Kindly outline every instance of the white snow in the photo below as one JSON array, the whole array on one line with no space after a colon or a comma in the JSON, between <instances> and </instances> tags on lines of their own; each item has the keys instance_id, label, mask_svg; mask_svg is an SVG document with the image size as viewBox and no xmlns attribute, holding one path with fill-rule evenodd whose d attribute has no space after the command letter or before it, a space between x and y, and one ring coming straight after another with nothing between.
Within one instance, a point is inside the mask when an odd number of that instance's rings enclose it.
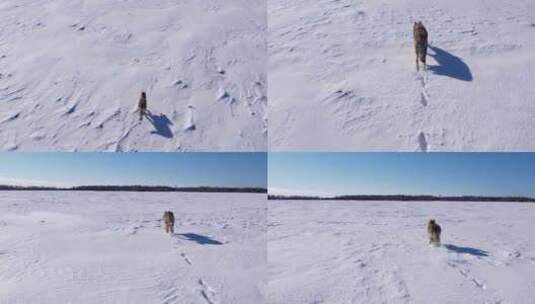
<instances>
[{"instance_id":1,"label":"white snow","mask_svg":"<svg viewBox=\"0 0 535 304\"><path fill-rule=\"evenodd\" d=\"M535 146L535 85L535 5L532 0L453 0L449 1L429 0L358 1L348 0L273 0L268 3L269 25L269 144L272 151L305 150L342 151L354 150L423 151L472 151L533 150ZM430 34L429 68L427 72L416 73L412 26L414 21L423 21Z\"/></svg>"},{"instance_id":2,"label":"white snow","mask_svg":"<svg viewBox=\"0 0 535 304\"><path fill-rule=\"evenodd\" d=\"M0 303L170 303L214 304L221 303L261 303L266 281L266 241L265 236L266 202L264 194L142 193L110 192L0 192ZM173 210L176 218L175 236L166 235L160 221L165 210Z\"/></svg>"},{"instance_id":3,"label":"white snow","mask_svg":"<svg viewBox=\"0 0 535 304\"><path fill-rule=\"evenodd\" d=\"M267 20L265 0L198 0L120 1L98 0L2 0L0 6L0 150L123 151L264 151L267 146L267 83L266 79L267 53ZM147 91L152 120L139 123L139 117L135 111L141 91ZM232 102L217 101L217 93L222 88Z\"/></svg>"},{"instance_id":4,"label":"white snow","mask_svg":"<svg viewBox=\"0 0 535 304\"><path fill-rule=\"evenodd\" d=\"M534 232L535 204L454 202L365 202L343 201L268 201L268 303L460 303L532 303L535 296L535 236ZM428 244L426 224L433 217L442 227L442 246L437 248Z\"/></svg>"}]
</instances>

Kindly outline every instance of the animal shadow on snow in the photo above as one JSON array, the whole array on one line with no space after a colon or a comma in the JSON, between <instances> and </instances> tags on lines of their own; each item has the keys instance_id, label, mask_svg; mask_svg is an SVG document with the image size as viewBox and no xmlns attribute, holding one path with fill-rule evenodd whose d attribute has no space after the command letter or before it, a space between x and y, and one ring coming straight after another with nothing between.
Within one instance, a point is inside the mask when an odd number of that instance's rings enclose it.
<instances>
[{"instance_id":1,"label":"animal shadow on snow","mask_svg":"<svg viewBox=\"0 0 535 304\"><path fill-rule=\"evenodd\" d=\"M430 49L433 50L434 54L428 54L434 58L438 65L429 65L427 68L437 75L441 75L451 77L460 80L469 82L473 80L473 77L470 69L466 63L460 58L444 50L437 47L430 46Z\"/></svg>"},{"instance_id":2,"label":"animal shadow on snow","mask_svg":"<svg viewBox=\"0 0 535 304\"><path fill-rule=\"evenodd\" d=\"M480 249L468 247L462 247L450 244L445 244L444 247L451 251L458 252L456 253L469 254L475 256L484 257L488 256L488 252Z\"/></svg>"},{"instance_id":3,"label":"animal shadow on snow","mask_svg":"<svg viewBox=\"0 0 535 304\"><path fill-rule=\"evenodd\" d=\"M209 237L193 233L184 233L182 234L178 233L174 235L183 240L193 241L201 245L223 245L223 243Z\"/></svg>"},{"instance_id":4,"label":"animal shadow on snow","mask_svg":"<svg viewBox=\"0 0 535 304\"><path fill-rule=\"evenodd\" d=\"M148 112L146 116L148 121L152 124L155 129L155 130L150 133L155 134L157 134L166 138L171 138L173 137L173 133L170 127L170 126L174 125L173 124L168 118L165 114L155 115L149 112Z\"/></svg>"}]
</instances>

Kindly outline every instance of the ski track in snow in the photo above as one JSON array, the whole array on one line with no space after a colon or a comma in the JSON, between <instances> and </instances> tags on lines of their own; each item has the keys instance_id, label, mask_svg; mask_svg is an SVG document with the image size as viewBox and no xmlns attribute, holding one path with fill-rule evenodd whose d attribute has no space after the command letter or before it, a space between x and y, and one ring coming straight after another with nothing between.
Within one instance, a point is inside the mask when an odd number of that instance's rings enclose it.
<instances>
[{"instance_id":1,"label":"ski track in snow","mask_svg":"<svg viewBox=\"0 0 535 304\"><path fill-rule=\"evenodd\" d=\"M413 202L268 201L268 208L268 303L329 303L333 304L362 303L529 303L535 294L535 235L525 232L530 231L535 210L532 204L467 202L463 203ZM430 218L435 218L442 227L442 246L437 248L428 244L426 225Z\"/></svg>"},{"instance_id":2,"label":"ski track in snow","mask_svg":"<svg viewBox=\"0 0 535 304\"><path fill-rule=\"evenodd\" d=\"M535 79L535 61L531 55L535 49L535 32L532 25L535 15L535 6L531 1L523 0L512 2L493 0L431 2L422 0L373 2L343 0L295 1L275 0L268 3L269 25L269 114L270 122L269 143L271 151L299 151L303 150L344 151L364 150L371 151L502 151L534 150L535 135L526 131L535 128L534 87L525 84ZM412 27L413 21L423 21L429 32L428 69L416 72ZM354 96L335 102L325 102L324 96L335 96L340 92L351 92ZM427 149L422 149L421 140L413 141L421 131L425 136Z\"/></svg>"},{"instance_id":3,"label":"ski track in snow","mask_svg":"<svg viewBox=\"0 0 535 304\"><path fill-rule=\"evenodd\" d=\"M72 192L0 192L0 282L0 303L65 303L83 295L82 303L190 303L194 304L259 303L263 300L261 282L265 282L265 195L261 194L140 193ZM173 210L176 218L175 235L165 235L161 217L165 210ZM54 289L54 293L45 292Z\"/></svg>"},{"instance_id":4,"label":"ski track in snow","mask_svg":"<svg viewBox=\"0 0 535 304\"><path fill-rule=\"evenodd\" d=\"M0 150L49 151L103 151L265 151L267 147L266 113L267 103L266 60L267 17L265 0L212 0L201 4L197 1L131 1L113 2L101 0L90 1L52 0L29 1L5 0L0 5L0 105ZM136 106L141 91L147 91L151 120L145 120L133 130L131 124L138 116L130 110ZM221 89L227 93L228 100L218 100L217 92Z\"/></svg>"}]
</instances>

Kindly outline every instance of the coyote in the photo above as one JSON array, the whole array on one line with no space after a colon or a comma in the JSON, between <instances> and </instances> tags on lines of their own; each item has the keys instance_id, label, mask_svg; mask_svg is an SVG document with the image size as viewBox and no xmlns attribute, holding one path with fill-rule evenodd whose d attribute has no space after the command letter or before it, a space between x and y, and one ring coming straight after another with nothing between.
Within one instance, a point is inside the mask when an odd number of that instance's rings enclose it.
<instances>
[{"instance_id":1,"label":"coyote","mask_svg":"<svg viewBox=\"0 0 535 304\"><path fill-rule=\"evenodd\" d=\"M427 50L428 46L428 33L422 22L415 22L413 28L414 41L416 56L416 63L417 71L419 71L419 60L424 64L424 70L428 69L427 68L426 63Z\"/></svg>"},{"instance_id":2,"label":"coyote","mask_svg":"<svg viewBox=\"0 0 535 304\"><path fill-rule=\"evenodd\" d=\"M138 104L138 109L140 116L140 122L142 119L144 115L145 117L147 110L147 100L146 93L144 92L142 92Z\"/></svg>"},{"instance_id":3,"label":"coyote","mask_svg":"<svg viewBox=\"0 0 535 304\"><path fill-rule=\"evenodd\" d=\"M441 229L440 225L437 224L434 219L431 219L428 223L428 228L427 226L428 234L430 239L429 243L434 245L436 246L440 246L441 241L440 240Z\"/></svg>"},{"instance_id":4,"label":"coyote","mask_svg":"<svg viewBox=\"0 0 535 304\"><path fill-rule=\"evenodd\" d=\"M174 234L174 228L175 218L173 212L169 211L165 211L167 212L164 212L163 219L165 225L165 229L166 233L169 233Z\"/></svg>"}]
</instances>

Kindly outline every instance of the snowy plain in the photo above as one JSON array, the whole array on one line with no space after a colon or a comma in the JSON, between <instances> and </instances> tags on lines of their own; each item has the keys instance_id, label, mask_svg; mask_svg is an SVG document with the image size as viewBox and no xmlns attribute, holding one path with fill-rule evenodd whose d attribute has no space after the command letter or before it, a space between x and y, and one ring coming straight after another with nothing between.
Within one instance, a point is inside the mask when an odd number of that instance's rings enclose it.
<instances>
[{"instance_id":1,"label":"snowy plain","mask_svg":"<svg viewBox=\"0 0 535 304\"><path fill-rule=\"evenodd\" d=\"M356 1L352 0L274 0L268 2L269 26L269 147L271 151L315 150L328 151L504 151L533 150L535 146L535 91L535 21L535 2L528 0L453 0L449 1L429 0ZM428 72L416 72L412 28L414 21L422 21L429 31Z\"/></svg>"},{"instance_id":2,"label":"snowy plain","mask_svg":"<svg viewBox=\"0 0 535 304\"><path fill-rule=\"evenodd\" d=\"M272 201L268 201L268 303L278 304L289 303L462 303L521 303L531 304L535 296L535 236L534 232L535 204L504 203L444 202L370 202L338 201ZM437 248L428 244L426 224L433 217L442 227L442 246Z\"/></svg>"},{"instance_id":3,"label":"snowy plain","mask_svg":"<svg viewBox=\"0 0 535 304\"><path fill-rule=\"evenodd\" d=\"M262 303L266 280L266 200L264 194L138 193L118 192L0 192L0 304L37 303L179 303L198 304L237 303ZM173 210L176 218L175 236L166 235L160 219L165 210Z\"/></svg>"},{"instance_id":4,"label":"snowy plain","mask_svg":"<svg viewBox=\"0 0 535 304\"><path fill-rule=\"evenodd\" d=\"M2 0L0 6L0 150L65 151L265 151L267 147L267 81L266 77L267 47L266 0L173 0L145 1L135 0L119 1L97 0ZM147 92L150 117L140 122L135 110L142 90Z\"/></svg>"}]
</instances>

